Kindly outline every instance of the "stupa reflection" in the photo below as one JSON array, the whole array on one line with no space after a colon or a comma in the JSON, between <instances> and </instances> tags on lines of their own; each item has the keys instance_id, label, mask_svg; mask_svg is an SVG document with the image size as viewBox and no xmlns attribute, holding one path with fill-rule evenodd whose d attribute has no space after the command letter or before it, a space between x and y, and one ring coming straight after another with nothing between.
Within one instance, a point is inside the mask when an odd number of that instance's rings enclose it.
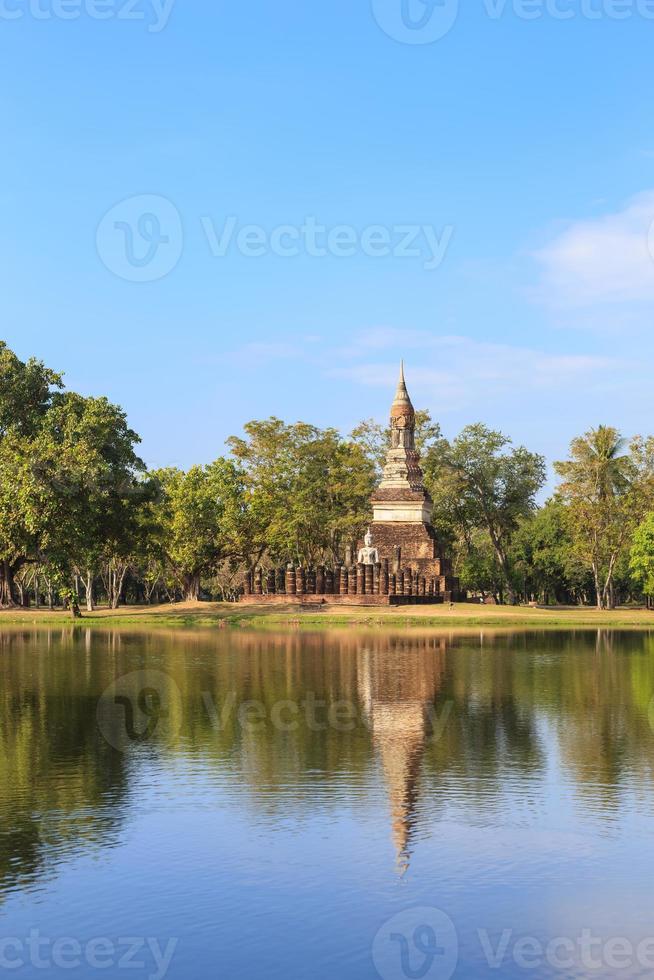
<instances>
[{"instance_id":1,"label":"stupa reflection","mask_svg":"<svg viewBox=\"0 0 654 980\"><path fill-rule=\"evenodd\" d=\"M360 651L358 663L358 686L359 696L370 725L374 747L379 756L388 790L393 841L396 851L398 868L403 875L409 867L412 841L418 818L419 786L422 761L426 743L431 734L434 702L442 683L446 643L443 639L441 649L427 657L421 655L421 651L408 647L406 657L398 658L398 650L374 650L367 647Z\"/></svg>"}]
</instances>

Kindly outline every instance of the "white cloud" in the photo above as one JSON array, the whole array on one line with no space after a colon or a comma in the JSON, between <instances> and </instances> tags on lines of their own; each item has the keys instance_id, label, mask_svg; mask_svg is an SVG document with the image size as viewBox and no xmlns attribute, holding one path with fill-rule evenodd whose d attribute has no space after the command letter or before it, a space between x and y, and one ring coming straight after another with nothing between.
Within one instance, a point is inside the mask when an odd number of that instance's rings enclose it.
<instances>
[{"instance_id":1,"label":"white cloud","mask_svg":"<svg viewBox=\"0 0 654 980\"><path fill-rule=\"evenodd\" d=\"M412 332L412 342L407 344L403 331L397 331L397 337L386 347L396 347L400 350L421 348L420 357L410 358L407 369L412 391L435 394L441 404L456 409L506 393L512 396L537 389L558 391L580 385L607 384L618 365L615 359L589 354L548 353L534 349L474 340L467 337L448 336L440 337L427 333ZM391 388L397 379L397 363L365 360L345 367L332 368L328 372L331 376L346 378L364 386ZM353 349L364 350L368 334L355 338Z\"/></svg>"},{"instance_id":2,"label":"white cloud","mask_svg":"<svg viewBox=\"0 0 654 980\"><path fill-rule=\"evenodd\" d=\"M540 266L540 282L536 296L547 305L564 310L606 306L651 303L654 299L654 189L632 198L621 211L570 224L547 245L533 254Z\"/></svg>"}]
</instances>

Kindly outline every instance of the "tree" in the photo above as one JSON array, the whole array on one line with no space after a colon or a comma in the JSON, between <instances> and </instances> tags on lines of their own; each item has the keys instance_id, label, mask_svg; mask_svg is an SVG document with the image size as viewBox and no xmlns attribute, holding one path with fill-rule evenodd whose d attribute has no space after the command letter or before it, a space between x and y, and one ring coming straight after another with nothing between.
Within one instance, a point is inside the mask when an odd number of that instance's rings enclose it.
<instances>
[{"instance_id":1,"label":"tree","mask_svg":"<svg viewBox=\"0 0 654 980\"><path fill-rule=\"evenodd\" d=\"M51 404L53 390L63 388L61 375L45 367L42 362L32 359L24 363L8 348L5 342L0 341L0 439L10 433L22 436L32 436L37 432L44 416Z\"/></svg>"},{"instance_id":2,"label":"tree","mask_svg":"<svg viewBox=\"0 0 654 980\"><path fill-rule=\"evenodd\" d=\"M639 584L650 602L654 596L654 513L649 513L645 519L636 530L633 537L633 543L631 549L629 567L634 578Z\"/></svg>"},{"instance_id":3,"label":"tree","mask_svg":"<svg viewBox=\"0 0 654 980\"><path fill-rule=\"evenodd\" d=\"M544 605L553 600L560 603L580 601L592 593L592 583L586 570L575 555L570 530L566 507L559 496L549 500L529 517L522 521L514 536L512 550L512 564L523 585L526 595L537 596Z\"/></svg>"},{"instance_id":4,"label":"tree","mask_svg":"<svg viewBox=\"0 0 654 980\"><path fill-rule=\"evenodd\" d=\"M92 595L92 581L101 557L113 548L125 546L144 487L141 477L145 467L133 449L139 438L129 427L124 412L105 398L85 398L72 392L62 392L60 376L33 360L23 364L3 343L0 347L0 465L0 601L5 605L17 602L15 577L27 563L47 565L53 579L59 583L60 590L78 591L72 578L82 574L87 578L87 603Z\"/></svg>"},{"instance_id":5,"label":"tree","mask_svg":"<svg viewBox=\"0 0 654 980\"><path fill-rule=\"evenodd\" d=\"M437 512L441 512L446 522L458 530L459 535L470 545L473 530L480 529L486 530L511 602L515 597L510 558L511 541L520 521L534 513L536 495L545 482L546 471L544 458L521 447L507 450L511 445L510 438L479 423L466 427L451 444L440 442L437 453L428 454L426 472Z\"/></svg>"},{"instance_id":6,"label":"tree","mask_svg":"<svg viewBox=\"0 0 654 980\"><path fill-rule=\"evenodd\" d=\"M180 587L185 600L199 599L202 577L213 575L221 561L238 554L242 546L241 533L245 510L245 492L242 473L233 461L221 458L206 466L194 466L187 473L176 469L159 470L154 474L161 488L160 497L152 506L156 538L161 555Z\"/></svg>"},{"instance_id":7,"label":"tree","mask_svg":"<svg viewBox=\"0 0 654 980\"><path fill-rule=\"evenodd\" d=\"M623 438L614 427L600 426L571 441L570 460L555 463L555 468L562 480L558 491L566 504L570 532L575 553L580 561L592 571L598 609L613 608L615 604L614 583L616 568L630 541L632 533L649 508L652 498L652 484L654 476L654 440L637 437L627 447Z\"/></svg>"},{"instance_id":8,"label":"tree","mask_svg":"<svg viewBox=\"0 0 654 980\"><path fill-rule=\"evenodd\" d=\"M370 516L369 498L374 486L374 464L359 441L344 440L335 429L321 430L305 423L288 425L275 418L264 421L254 421L246 424L244 438L231 437L228 442L234 457L243 468L248 497L251 551L248 564L257 564L265 554L271 562L311 563L323 558L337 559L346 545L357 540Z\"/></svg>"}]
</instances>

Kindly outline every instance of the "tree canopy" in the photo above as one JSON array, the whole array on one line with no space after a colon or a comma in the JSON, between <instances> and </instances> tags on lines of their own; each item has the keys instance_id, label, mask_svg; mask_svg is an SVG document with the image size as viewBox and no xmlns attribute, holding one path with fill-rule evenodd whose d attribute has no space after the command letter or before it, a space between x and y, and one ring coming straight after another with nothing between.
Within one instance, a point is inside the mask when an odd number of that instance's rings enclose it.
<instances>
[{"instance_id":1,"label":"tree canopy","mask_svg":"<svg viewBox=\"0 0 654 980\"><path fill-rule=\"evenodd\" d=\"M0 342L0 602L4 604L64 600L75 610L82 592L90 610L98 598L111 604L197 598L203 595L236 597L244 572L260 565L269 569L288 562L306 565L339 562L361 537L371 517L370 496L380 478L390 435L388 428L368 418L347 435L303 422L287 423L277 418L251 421L227 441L227 454L189 468L148 471L138 452L140 440L122 409L104 397L86 397L65 389L62 375L34 358L24 362ZM654 438L627 439L611 426L600 426L572 440L569 458L554 465L561 482L548 501L538 504L547 473L544 458L481 423L468 425L450 441L426 410L416 412L416 438L426 485L434 503L434 527L464 586L471 594L500 601L592 602L609 607L619 600L654 595Z\"/></svg>"}]
</instances>

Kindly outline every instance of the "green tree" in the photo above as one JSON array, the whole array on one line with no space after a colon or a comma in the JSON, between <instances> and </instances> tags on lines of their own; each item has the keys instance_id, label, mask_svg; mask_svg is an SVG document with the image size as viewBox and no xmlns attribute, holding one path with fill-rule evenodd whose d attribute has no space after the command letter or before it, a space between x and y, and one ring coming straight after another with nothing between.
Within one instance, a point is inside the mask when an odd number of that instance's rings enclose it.
<instances>
[{"instance_id":1,"label":"green tree","mask_svg":"<svg viewBox=\"0 0 654 980\"><path fill-rule=\"evenodd\" d=\"M10 433L23 436L31 436L37 432L44 416L50 406L54 390L62 388L63 384L61 375L45 367L43 363L33 358L24 363L8 348L5 342L0 341L0 439Z\"/></svg>"},{"instance_id":2,"label":"green tree","mask_svg":"<svg viewBox=\"0 0 654 980\"><path fill-rule=\"evenodd\" d=\"M581 601L592 593L592 584L587 571L579 561L574 552L566 506L558 496L549 500L529 517L523 520L514 536L512 551L512 564L527 594L538 597L543 604L553 601L560 603Z\"/></svg>"},{"instance_id":3,"label":"green tree","mask_svg":"<svg viewBox=\"0 0 654 980\"><path fill-rule=\"evenodd\" d=\"M511 439L479 423L466 427L451 444L440 442L437 453L430 453L426 462L426 471L435 505L435 513L440 513L443 523L455 529L462 540L472 547L472 533L482 528L487 533L510 600L515 598L510 555L512 538L522 519L534 513L536 495L545 482L546 471L544 457L530 452L525 447L511 448Z\"/></svg>"},{"instance_id":4,"label":"green tree","mask_svg":"<svg viewBox=\"0 0 654 980\"><path fill-rule=\"evenodd\" d=\"M598 609L613 608L615 604L614 580L617 566L629 546L633 532L651 505L654 473L654 440L637 437L628 446L616 428L600 426L571 441L570 460L555 463L556 470L562 480L559 492L567 507L570 533L576 557L592 572Z\"/></svg>"},{"instance_id":5,"label":"green tree","mask_svg":"<svg viewBox=\"0 0 654 980\"><path fill-rule=\"evenodd\" d=\"M23 364L3 344L0 348L0 374L5 384L0 395L0 540L1 602L6 605L16 602L15 577L27 563L46 565L62 591L78 592L73 577L86 575L87 594L101 554L125 543L143 490L142 474L145 466L133 450L139 438L128 426L124 412L104 398L86 398L71 392L61 392L61 377L34 360Z\"/></svg>"},{"instance_id":6,"label":"green tree","mask_svg":"<svg viewBox=\"0 0 654 980\"><path fill-rule=\"evenodd\" d=\"M244 438L232 437L228 441L232 454L244 471L249 503L251 551L248 564L255 564L265 555L273 562L292 561L311 564L321 559L335 559L341 555L345 546L359 538L370 516L369 498L374 486L374 464L359 441L344 440L335 429L321 430L305 423L288 425L275 418L264 421L254 421L246 424Z\"/></svg>"},{"instance_id":7,"label":"green tree","mask_svg":"<svg viewBox=\"0 0 654 980\"><path fill-rule=\"evenodd\" d=\"M629 564L632 575L650 601L654 595L654 513L649 513L645 519L634 532Z\"/></svg>"},{"instance_id":8,"label":"green tree","mask_svg":"<svg viewBox=\"0 0 654 980\"><path fill-rule=\"evenodd\" d=\"M221 458L208 465L192 467L187 473L174 468L157 471L154 475L160 485L160 497L152 506L154 531L159 552L181 590L185 600L199 599L202 577L213 575L221 561L237 556L242 548L242 533L245 516L245 492L242 474L233 461Z\"/></svg>"}]
</instances>

